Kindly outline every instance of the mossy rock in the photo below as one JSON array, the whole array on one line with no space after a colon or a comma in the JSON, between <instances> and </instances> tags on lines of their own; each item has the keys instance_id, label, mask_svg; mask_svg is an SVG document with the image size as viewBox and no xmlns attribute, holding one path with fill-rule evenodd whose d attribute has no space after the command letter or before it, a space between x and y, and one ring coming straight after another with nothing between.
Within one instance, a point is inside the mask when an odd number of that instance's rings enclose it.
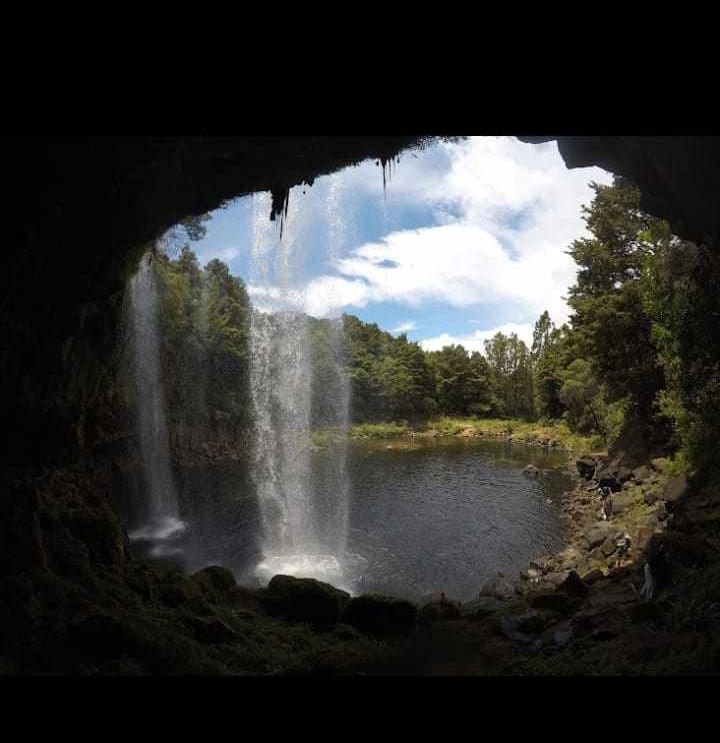
<instances>
[{"instance_id":1,"label":"mossy rock","mask_svg":"<svg viewBox=\"0 0 720 743\"><path fill-rule=\"evenodd\" d=\"M447 600L436 600L428 603L421 608L418 615L419 619L422 623L427 623L460 619L462 615L460 606L455 602Z\"/></svg>"},{"instance_id":2,"label":"mossy rock","mask_svg":"<svg viewBox=\"0 0 720 743\"><path fill-rule=\"evenodd\" d=\"M293 577L284 575L276 575L270 582L267 590L263 596L263 607L271 614L292 621L309 623L320 629L326 629L337 623L344 608L350 599L349 594L328 584L314 579Z\"/></svg>"},{"instance_id":3,"label":"mossy rock","mask_svg":"<svg viewBox=\"0 0 720 743\"><path fill-rule=\"evenodd\" d=\"M556 591L545 591L537 593L529 597L528 601L532 608L542 610L548 610L564 616L570 614L578 608L581 603L580 599L569 595L563 591L558 590Z\"/></svg>"},{"instance_id":4,"label":"mossy rock","mask_svg":"<svg viewBox=\"0 0 720 743\"><path fill-rule=\"evenodd\" d=\"M179 572L169 572L163 579L160 584L160 596L164 604L172 607L193 601L192 600L200 597L200 590L197 584L193 581L191 577Z\"/></svg>"},{"instance_id":5,"label":"mossy rock","mask_svg":"<svg viewBox=\"0 0 720 743\"><path fill-rule=\"evenodd\" d=\"M364 594L349 601L342 615L342 621L356 628L365 633L377 635L409 634L416 625L418 613L417 606L411 602L403 599L375 594Z\"/></svg>"},{"instance_id":6,"label":"mossy rock","mask_svg":"<svg viewBox=\"0 0 720 743\"><path fill-rule=\"evenodd\" d=\"M211 599L219 598L236 587L236 581L233 573L228 569L221 566L209 566L195 573L191 576L192 580L197 584L205 597Z\"/></svg>"}]
</instances>

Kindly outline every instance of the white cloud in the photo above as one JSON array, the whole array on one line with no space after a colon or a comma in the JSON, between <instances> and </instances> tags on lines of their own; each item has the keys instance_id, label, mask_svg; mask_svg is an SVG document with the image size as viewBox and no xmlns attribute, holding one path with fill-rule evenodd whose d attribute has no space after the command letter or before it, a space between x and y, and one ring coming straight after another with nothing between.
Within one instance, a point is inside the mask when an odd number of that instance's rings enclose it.
<instances>
[{"instance_id":1,"label":"white cloud","mask_svg":"<svg viewBox=\"0 0 720 743\"><path fill-rule=\"evenodd\" d=\"M427 351L440 350L447 345L461 345L469 351L477 351L484 352L484 342L499 332L508 335L514 333L530 347L532 342L534 323L507 323L496 327L484 330L479 330L467 335L451 335L447 333L420 341L421 347Z\"/></svg>"},{"instance_id":2,"label":"white cloud","mask_svg":"<svg viewBox=\"0 0 720 743\"><path fill-rule=\"evenodd\" d=\"M419 329L416 322L412 320L402 323L392 330L391 332L396 334L400 334Z\"/></svg>"},{"instance_id":3,"label":"white cloud","mask_svg":"<svg viewBox=\"0 0 720 743\"><path fill-rule=\"evenodd\" d=\"M554 142L533 146L509 137L477 137L458 144L441 143L451 165L440 178L433 165L431 172L422 173L422 159L402 161L391 187L396 198L422 202L445 216L439 226L390 233L381 242L362 245L332 265L343 277L313 279L307 293L317 311L338 311L343 302L364 308L368 302L395 301L416 307L429 300L456 306L484 305L495 309L496 316L511 316L518 321L530 321L547 308L557 325L567 320L568 308L562 297L575 278L576 266L566 251L573 239L586 232L579 207L593 198L588 181L611 182L611 175L597 168L567 170ZM323 288L333 288L333 295L325 300L319 296Z\"/></svg>"},{"instance_id":4,"label":"white cloud","mask_svg":"<svg viewBox=\"0 0 720 743\"><path fill-rule=\"evenodd\" d=\"M565 252L573 240L586 232L579 207L592 201L591 180L609 184L613 176L597 168L567 170L554 142L538 145L527 144L510 137L477 137L457 143L440 143L434 151L418 158L404 154L388 187L388 201L397 200L425 207L436 216L437 226L391 232L378 242L366 243L341 256L331 252L329 265L333 272L311 278L305 285L283 293L285 302L316 316L332 316L351 306L362 308L373 302L395 301L417 309L429 301L459 308L482 307L482 316L498 323L510 321L526 327L546 308L557 326L568 320L568 309L563 296L576 277L575 263ZM380 170L366 164L334 176L323 199L331 232L348 234L354 231L352 211L344 200L361 190L378 192ZM298 261L302 251L286 249L283 264L291 254ZM293 213L288 218L288 235L293 233Z\"/></svg>"}]
</instances>

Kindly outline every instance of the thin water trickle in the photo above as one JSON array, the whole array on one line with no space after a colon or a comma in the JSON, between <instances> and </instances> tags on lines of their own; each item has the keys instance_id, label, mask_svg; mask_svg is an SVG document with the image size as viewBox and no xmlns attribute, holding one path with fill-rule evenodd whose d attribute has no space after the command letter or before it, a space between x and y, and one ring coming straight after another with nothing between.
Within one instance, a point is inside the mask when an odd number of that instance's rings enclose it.
<instances>
[{"instance_id":1,"label":"thin water trickle","mask_svg":"<svg viewBox=\"0 0 720 743\"><path fill-rule=\"evenodd\" d=\"M131 279L128 286L127 319L130 336L132 373L135 385L135 419L140 448L141 469L144 495L140 523L128 533L131 540L150 543L150 554L161 555L175 554L177 550L172 541L186 528L179 516L177 498L170 465L169 440L161 373L159 335L157 315L158 296L151 256L147 255L142 259L138 271Z\"/></svg>"}]
</instances>

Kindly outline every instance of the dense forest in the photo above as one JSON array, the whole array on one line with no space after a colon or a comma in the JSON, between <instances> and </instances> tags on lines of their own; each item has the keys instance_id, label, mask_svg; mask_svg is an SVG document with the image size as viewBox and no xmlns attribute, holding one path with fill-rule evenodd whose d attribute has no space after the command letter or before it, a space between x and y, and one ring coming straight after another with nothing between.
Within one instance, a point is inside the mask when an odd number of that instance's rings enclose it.
<instances>
[{"instance_id":1,"label":"dense forest","mask_svg":"<svg viewBox=\"0 0 720 743\"><path fill-rule=\"evenodd\" d=\"M499 333L485 343L484 353L470 352L457 344L429 353L403 335L395 336L348 314L343 316L345 347L339 356L332 341L338 322L307 317L314 381L313 424L323 426L324 381L342 373L352 382L352 422L407 420L411 425L437 415L448 415L566 421L571 430L613 441L628 422L639 421L650 425L697 462L716 458L713 433L720 425L720 363L717 358L719 335L717 313L713 308L720 276L720 259L709 251L673 237L666 223L641 212L639 191L632 183L616 177L613 186L592 185L595 197L583 210L589 234L567 246L578 267L576 284L569 289L570 322L557 328L546 311L536 320L531 348L517 336ZM248 382L250 324L253 311L244 284L218 259L201 268L188 243L172 258L158 250L153 261L160 291L169 416L174 427L189 430L205 424L243 431L251 419Z\"/></svg>"}]
</instances>

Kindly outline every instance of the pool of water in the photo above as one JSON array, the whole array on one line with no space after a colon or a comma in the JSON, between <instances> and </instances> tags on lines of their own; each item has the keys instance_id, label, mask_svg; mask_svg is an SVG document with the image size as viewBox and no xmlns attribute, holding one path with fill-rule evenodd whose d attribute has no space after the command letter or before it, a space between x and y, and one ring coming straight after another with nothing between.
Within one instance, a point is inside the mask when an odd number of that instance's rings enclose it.
<instances>
[{"instance_id":1,"label":"pool of water","mask_svg":"<svg viewBox=\"0 0 720 743\"><path fill-rule=\"evenodd\" d=\"M407 439L351 442L347 460L350 495L349 525L344 554L321 551L312 555L263 555L260 544L260 518L251 483L240 464L191 466L175 472L181 515L187 528L178 534L175 552L186 569L193 571L213 563L232 568L241 583L263 585L277 572L320 578L356 594L375 591L422 601L441 591L451 598L466 600L476 597L485 582L500 572L513 577L535 556L562 548L562 530L559 514L559 495L571 486L566 453L482 438L465 440L452 437L411 442ZM323 513L332 511L338 480L329 475L336 452L331 446L315 451L312 462L314 502L320 524ZM537 478L522 473L528 463L538 468Z\"/></svg>"}]
</instances>

